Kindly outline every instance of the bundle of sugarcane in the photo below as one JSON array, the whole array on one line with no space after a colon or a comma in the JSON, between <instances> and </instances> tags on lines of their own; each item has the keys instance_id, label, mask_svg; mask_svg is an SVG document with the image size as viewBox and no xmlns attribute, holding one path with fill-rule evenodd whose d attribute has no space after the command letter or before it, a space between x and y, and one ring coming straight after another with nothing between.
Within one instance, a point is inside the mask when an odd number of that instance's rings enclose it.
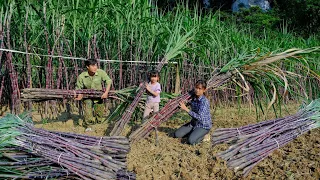
<instances>
[{"instance_id":1,"label":"bundle of sugarcane","mask_svg":"<svg viewBox=\"0 0 320 180\"><path fill-rule=\"evenodd\" d=\"M36 101L52 100L57 99L69 99L77 97L77 95L82 94L84 99L85 98L100 98L104 92L105 91L101 91L90 89L73 90L57 89L52 89L32 88L24 88L26 89L22 89L21 98L21 100L26 101L31 101L29 100ZM119 99L128 98L132 91L136 90L135 89L134 87L130 87L128 88L116 91L111 91L109 92L109 96L110 98Z\"/></svg>"},{"instance_id":2,"label":"bundle of sugarcane","mask_svg":"<svg viewBox=\"0 0 320 180\"><path fill-rule=\"evenodd\" d=\"M124 137L90 137L90 136L59 132L47 131L42 129L34 128L30 119L26 116L19 117L11 114L8 115L0 119L0 147L5 148L18 148L25 152L38 156L68 169L68 171L83 179L116 179L118 175L123 178L125 177L123 172L126 168L126 161L125 159L130 147L128 140ZM134 177L134 174L127 172L127 179Z\"/></svg>"},{"instance_id":3,"label":"bundle of sugarcane","mask_svg":"<svg viewBox=\"0 0 320 180\"><path fill-rule=\"evenodd\" d=\"M61 179L64 178L73 179L77 179L76 175L49 160L42 157L36 156L27 152L25 152L18 148L0 148L0 178L9 179L18 179L16 178L24 179L46 179L57 178Z\"/></svg>"},{"instance_id":4,"label":"bundle of sugarcane","mask_svg":"<svg viewBox=\"0 0 320 180\"><path fill-rule=\"evenodd\" d=\"M320 127L320 99L318 99L313 101L308 105L300 109L296 114L272 120L270 120L237 128L227 128L217 129L212 135L212 142L214 145L222 143L227 143L232 144L227 150L218 154L218 156L227 161L227 166L235 170L236 171L243 170L243 175L247 176L250 171L260 162L273 152L292 141L299 136L313 129Z\"/></svg>"},{"instance_id":5,"label":"bundle of sugarcane","mask_svg":"<svg viewBox=\"0 0 320 180\"><path fill-rule=\"evenodd\" d=\"M248 93L251 87L255 91L262 91L262 93L268 97L273 97L270 102L268 109L276 100L276 95L278 94L276 86L284 88L284 94L288 93L290 86L288 83L288 78L296 78L295 73L289 72L281 69L279 66L284 66L284 64L276 64L287 62L288 58L291 58L289 63L305 63L305 60L297 57L297 55L318 51L320 47L313 47L315 48L303 49L290 49L286 51L275 54L269 53L266 55L259 55L259 50L256 54L246 55L240 55L221 68L216 70L207 82L207 89L212 89L216 90L225 88L223 86L229 83L234 83ZM189 101L190 96L186 93L169 102L175 102L176 106L172 106L172 104L168 103L162 108L165 110L160 110L157 114L153 116L130 136L130 141L136 141L148 135L154 128L149 127L158 127L163 122L167 120L177 111L179 103ZM319 78L318 75L313 73L313 77ZM267 91L265 89L273 89L273 92ZM166 116L160 115L164 113L168 114ZM306 66L306 71L311 71ZM254 98L259 98L258 96L254 96Z\"/></svg>"},{"instance_id":6,"label":"bundle of sugarcane","mask_svg":"<svg viewBox=\"0 0 320 180\"><path fill-rule=\"evenodd\" d=\"M110 134L112 136L119 136L123 130L125 126L129 121L142 96L146 87L145 83L141 83L139 87L138 92L135 97L134 99L129 106L123 113L120 119L115 124L115 125Z\"/></svg>"},{"instance_id":7,"label":"bundle of sugarcane","mask_svg":"<svg viewBox=\"0 0 320 180\"><path fill-rule=\"evenodd\" d=\"M118 161L125 162L126 162L126 157L127 153L129 153L130 148L129 144L128 139L122 136L111 136L97 137L71 133L65 132L48 131L48 132L53 133L57 135L66 139L69 139L70 141L74 141L82 144L95 147L99 147L104 153L106 153L114 159Z\"/></svg>"}]
</instances>

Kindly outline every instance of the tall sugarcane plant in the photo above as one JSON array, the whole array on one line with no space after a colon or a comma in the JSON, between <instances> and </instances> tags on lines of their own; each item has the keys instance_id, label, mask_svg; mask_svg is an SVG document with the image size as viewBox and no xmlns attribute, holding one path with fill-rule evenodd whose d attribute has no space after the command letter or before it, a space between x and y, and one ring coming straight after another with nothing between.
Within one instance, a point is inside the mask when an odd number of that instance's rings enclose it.
<instances>
[{"instance_id":1,"label":"tall sugarcane plant","mask_svg":"<svg viewBox=\"0 0 320 180\"><path fill-rule=\"evenodd\" d=\"M100 68L106 70L113 80L115 89L121 89L129 86L136 85L145 80L141 72L141 66L146 70L151 68L151 62L158 62L162 60L165 54L170 55L166 49L173 49L178 39L193 29L197 29L192 41L183 47L188 49L178 58L183 58L183 63L195 65L195 68L186 70L181 68L179 72L181 76L182 89L184 93L190 82L194 82L197 75L203 76L201 66L208 67L220 67L228 63L230 59L236 58L238 54L260 47L262 52L267 52L276 49L288 49L292 47L306 48L318 45L320 41L314 37L306 39L287 33L271 33L267 30L262 34L244 26L239 28L233 23L221 21L219 12L208 12L204 14L196 9L190 9L186 6L180 5L172 11L165 12L159 11L158 7L150 5L149 1L138 0L127 2L129 1L102 0L89 2L77 0L67 0L63 1L49 0L40 3L33 1L21 1L11 0L0 2L1 10L1 20L3 25L11 6L13 21L10 21L11 30L9 35L4 24L0 30L1 47L7 50L10 43L10 49L31 53L36 53L40 55L20 54L16 52L12 53L13 68L19 75L18 84L20 88L31 86L37 88L49 87L53 88L74 89L75 80L84 65L82 60L62 57L56 58L47 57L42 55L57 55L79 57L91 57L101 59L122 60L118 62L102 62ZM312 78L305 81L299 81L306 91L309 97L316 97L319 91L318 84ZM7 93L2 94L2 103L10 101L11 104L15 104L13 97L13 91L5 90ZM223 93L216 94L223 99L229 99L226 97L242 94L227 88ZM7 60L6 56L1 56L1 73L9 78L9 69L3 66ZM179 21L182 31L175 36L171 36ZM318 55L310 65L315 69L319 69ZM122 61L142 61L147 62L145 66L124 62ZM293 72L300 73L299 69L292 64L288 69ZM304 93L300 87L296 85L295 91ZM170 71L166 66L162 73ZM12 85L5 80L6 87ZM0 55L9 53L1 50ZM169 82L163 85L170 88Z\"/></svg>"},{"instance_id":2,"label":"tall sugarcane plant","mask_svg":"<svg viewBox=\"0 0 320 180\"><path fill-rule=\"evenodd\" d=\"M11 108L14 112L15 113L19 113L20 111L19 91L18 80L17 72L14 68L13 63L13 56L11 52L7 52L6 54L5 52L6 61L5 65L9 75L10 83L10 89L12 93L11 96ZM10 37L11 31L11 22L13 14L14 8L14 3L10 3L7 7L6 9L2 8L1 9L0 29L1 39L3 42L4 38L3 36L7 37L6 38L6 47L10 49L11 49L11 41ZM0 46L3 47L3 45ZM3 85L4 84L0 85L3 86Z\"/></svg>"},{"instance_id":3,"label":"tall sugarcane plant","mask_svg":"<svg viewBox=\"0 0 320 180\"><path fill-rule=\"evenodd\" d=\"M222 89L232 83L234 83L242 88L247 92L253 91L253 95L254 101L260 103L261 101L260 96L254 95L258 93L265 93L265 98L269 101L268 110L276 101L277 98L281 102L281 98L288 93L294 94L290 89L290 84L288 84L288 79L295 79L298 75L281 68L280 65L284 65L287 63L296 63L305 68L306 73L310 70L308 67L307 61L298 55L313 53L320 50L320 47L313 47L315 48L301 49L291 49L278 53L269 53L265 55L260 55L259 52L249 55L240 55L218 70L214 74L207 82L207 88L215 90ZM159 126L163 122L169 119L179 108L179 103L182 102L189 101L192 96L192 92L188 92L172 100L167 104L163 108L144 123L140 128L133 132L130 136L131 141L136 141L147 136L154 128ZM310 73L310 75L320 80L319 75ZM283 88L283 96L278 91L279 88Z\"/></svg>"}]
</instances>

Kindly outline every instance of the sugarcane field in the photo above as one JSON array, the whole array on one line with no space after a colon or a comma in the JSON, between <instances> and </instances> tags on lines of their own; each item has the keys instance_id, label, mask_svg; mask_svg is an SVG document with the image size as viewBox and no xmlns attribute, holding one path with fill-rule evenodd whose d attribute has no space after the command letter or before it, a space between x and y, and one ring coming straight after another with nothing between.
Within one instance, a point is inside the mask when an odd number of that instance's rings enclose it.
<instances>
[{"instance_id":1,"label":"sugarcane field","mask_svg":"<svg viewBox=\"0 0 320 180\"><path fill-rule=\"evenodd\" d=\"M181 0L148 1L138 0L91 0L87 1L75 0L6 0L0 2L0 180L22 179L41 179L64 180L68 179L101 180L116 179L123 180L176 179L181 180L208 179L301 179L320 180L320 5L318 1L280 0L227 0L223 1L203 0Z\"/></svg>"}]
</instances>

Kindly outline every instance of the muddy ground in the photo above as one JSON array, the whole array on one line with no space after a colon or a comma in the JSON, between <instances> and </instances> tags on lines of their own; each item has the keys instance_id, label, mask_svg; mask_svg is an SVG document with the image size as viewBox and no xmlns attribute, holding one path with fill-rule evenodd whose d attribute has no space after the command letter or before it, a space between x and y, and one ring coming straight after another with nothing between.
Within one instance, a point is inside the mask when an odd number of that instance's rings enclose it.
<instances>
[{"instance_id":1,"label":"muddy ground","mask_svg":"<svg viewBox=\"0 0 320 180\"><path fill-rule=\"evenodd\" d=\"M132 144L131 151L128 155L128 169L137 173L137 179L187 179L242 179L240 175L227 168L224 161L215 157L216 153L226 149L226 145L220 145L212 148L209 142L203 142L199 145L191 146L184 143L185 139L176 139L172 138L173 131L189 120L186 114L181 113L173 117L167 122L160 126L158 136L158 145L155 144L155 136L153 132L150 137L139 142ZM320 129L317 129L301 136L281 149L274 151L271 156L259 163L245 179L320 179ZM108 124L99 125L95 125L92 132L84 132L84 128L78 125L80 120L81 125L81 117L74 114L69 117L63 113L59 115L57 119L51 120L41 119L39 114L33 112L33 119L37 127L53 130L74 132L98 136L103 135L108 128ZM235 107L218 107L212 113L214 125L211 134L216 128L231 127L237 127L257 122L254 109L244 105L240 110ZM295 113L298 107L298 104L288 105L288 111L283 111L283 116L289 114ZM274 112L269 112L266 118L270 119L274 117ZM129 132L130 128L126 130Z\"/></svg>"}]
</instances>

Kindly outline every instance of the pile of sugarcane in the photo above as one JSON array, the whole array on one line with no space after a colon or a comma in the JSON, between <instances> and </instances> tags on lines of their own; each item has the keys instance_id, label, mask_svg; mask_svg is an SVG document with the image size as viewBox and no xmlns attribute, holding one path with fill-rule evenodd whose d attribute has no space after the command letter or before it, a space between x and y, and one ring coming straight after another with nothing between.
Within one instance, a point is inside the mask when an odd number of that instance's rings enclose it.
<instances>
[{"instance_id":1,"label":"pile of sugarcane","mask_svg":"<svg viewBox=\"0 0 320 180\"><path fill-rule=\"evenodd\" d=\"M66 169L65 169L49 160L46 160L45 158L37 156L27 152L25 152L18 148L0 148L0 178L9 179L13 179L17 178L24 179L46 179L57 178L61 179L64 178L73 179L77 179L77 176Z\"/></svg>"},{"instance_id":2,"label":"pile of sugarcane","mask_svg":"<svg viewBox=\"0 0 320 180\"><path fill-rule=\"evenodd\" d=\"M72 175L84 179L121 179L136 179L133 173L126 171L126 155L129 151L130 147L127 138L118 136L108 137L93 137L84 135L69 133L48 131L36 128L32 125L32 121L26 116L21 115L21 117L9 114L0 119L0 147L3 151L9 148L23 152L28 158L30 155L37 157L35 162L31 159L21 162L23 164L22 171L15 174L1 170L0 177L14 176L16 177L25 176L23 177L33 176L50 177L51 175L56 177ZM45 166L52 167L54 174L52 175L50 171L43 170L38 172L36 168L32 168L31 171L25 171L25 167L39 167L43 168ZM6 164L6 162L0 162L0 164Z\"/></svg>"},{"instance_id":3,"label":"pile of sugarcane","mask_svg":"<svg viewBox=\"0 0 320 180\"><path fill-rule=\"evenodd\" d=\"M303 107L295 114L284 117L266 121L237 128L227 128L217 129L212 135L212 142L214 146L221 143L228 143L232 145L225 151L218 153L218 156L227 161L227 166L236 171L242 170L243 176L247 176L250 171L260 162L273 152L292 141L299 136L311 130L312 129L320 127L320 99L312 101L309 105Z\"/></svg>"},{"instance_id":4,"label":"pile of sugarcane","mask_svg":"<svg viewBox=\"0 0 320 180\"><path fill-rule=\"evenodd\" d=\"M26 89L22 89L21 96L21 100L24 101L31 101L29 100L36 101L54 100L59 99L71 99L76 97L80 94L82 94L84 99L85 98L100 98L104 92L105 91L101 91L90 89L73 90L57 89L53 89L33 88L24 88ZM125 98L129 97L129 94L135 89L134 88L129 88L131 87L117 91L111 91L109 92L109 96L110 98L119 99L124 99L121 97L125 97Z\"/></svg>"}]
</instances>

